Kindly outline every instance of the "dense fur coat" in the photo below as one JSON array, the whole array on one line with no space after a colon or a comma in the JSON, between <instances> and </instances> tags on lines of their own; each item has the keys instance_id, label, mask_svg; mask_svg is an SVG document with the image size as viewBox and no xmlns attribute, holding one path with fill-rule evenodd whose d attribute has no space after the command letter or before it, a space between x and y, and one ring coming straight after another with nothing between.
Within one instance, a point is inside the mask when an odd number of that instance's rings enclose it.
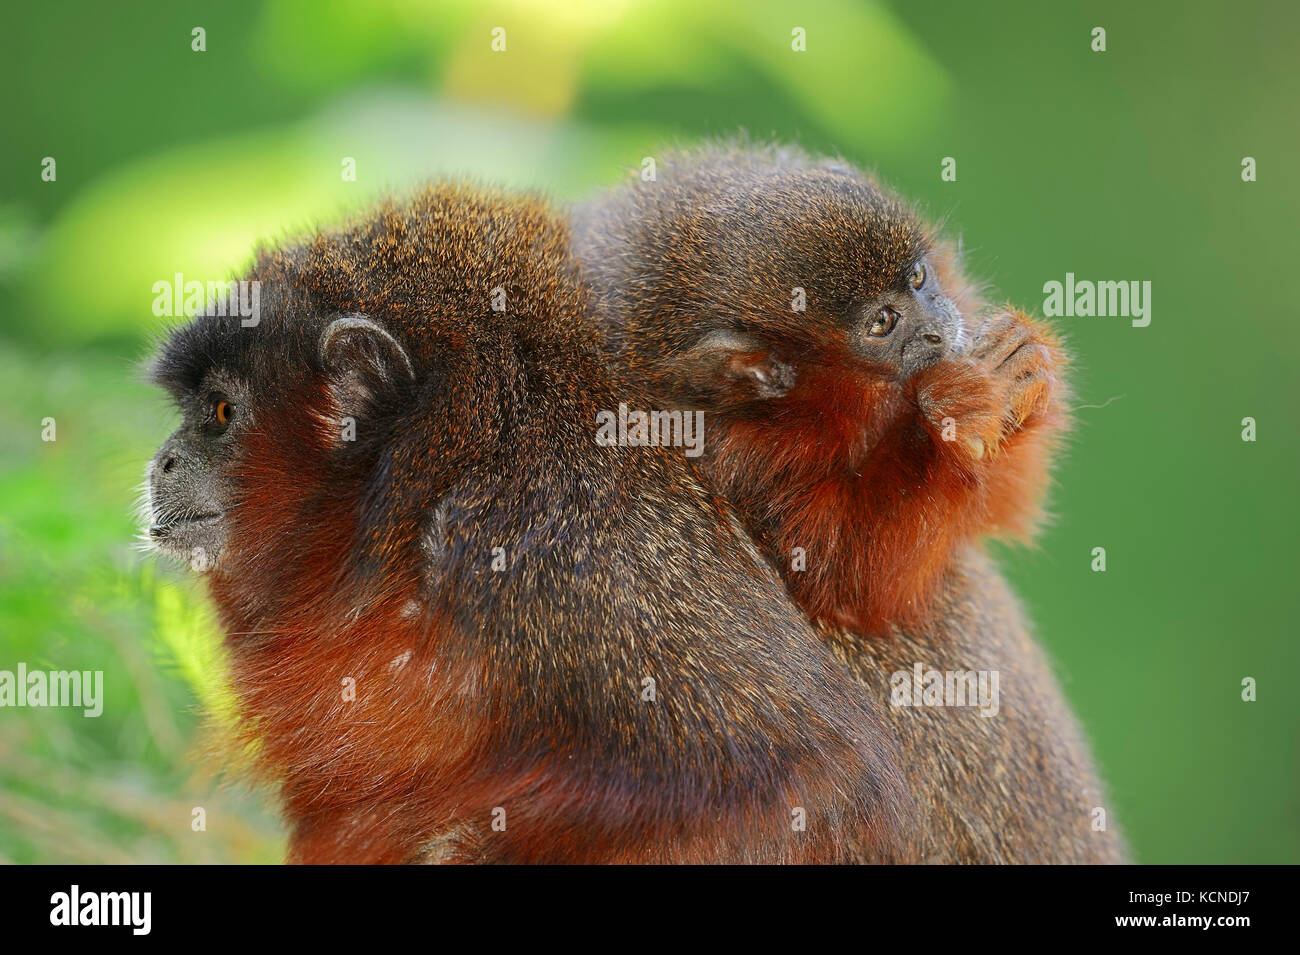
<instances>
[{"instance_id":1,"label":"dense fur coat","mask_svg":"<svg viewBox=\"0 0 1300 955\"><path fill-rule=\"evenodd\" d=\"M806 623L726 505L703 486L678 449L601 447L595 441L597 411L618 407L594 334L582 318L589 305L569 259L567 231L541 203L441 185L348 226L260 256L246 279L262 282L260 324L207 315L174 332L155 361L155 376L185 407L216 373L241 382L250 398L223 474L233 490L221 560L207 575L233 659L236 687L267 774L281 782L294 862L502 861L849 861L890 853L910 811L879 700L862 694L845 666ZM351 416L356 440L340 439Z\"/></svg>"},{"instance_id":2,"label":"dense fur coat","mask_svg":"<svg viewBox=\"0 0 1300 955\"><path fill-rule=\"evenodd\" d=\"M846 164L778 147L718 146L660 158L656 181L636 181L575 209L575 246L593 293L612 368L629 389L650 391L656 407L705 409L704 471L715 488L728 497L801 606L854 668L867 698L889 702L891 675L914 667L1001 672L1002 713L990 719L972 709L887 707L887 720L904 750L904 770L923 822L902 852L881 854L881 861L1119 861L1124 851L1114 829L1093 831L1093 807L1106 808L1085 744L1042 654L1029 636L1019 607L977 544L985 533L1028 535L1036 524L1054 450L1066 423L1063 351L1049 330L1010 308L989 309L961 273L954 249L934 236L903 203ZM960 316L934 358L910 366L879 362L868 335L896 307L940 328L945 317Z\"/></svg>"}]
</instances>

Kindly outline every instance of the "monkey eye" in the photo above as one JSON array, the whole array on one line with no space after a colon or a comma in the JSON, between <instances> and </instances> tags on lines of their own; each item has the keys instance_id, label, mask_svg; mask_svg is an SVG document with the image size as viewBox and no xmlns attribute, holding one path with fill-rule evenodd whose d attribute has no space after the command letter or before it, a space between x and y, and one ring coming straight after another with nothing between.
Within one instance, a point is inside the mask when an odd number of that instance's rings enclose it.
<instances>
[{"instance_id":1,"label":"monkey eye","mask_svg":"<svg viewBox=\"0 0 1300 955\"><path fill-rule=\"evenodd\" d=\"M237 407L223 395L216 393L209 395L209 421L219 430L224 430L233 418Z\"/></svg>"},{"instance_id":2,"label":"monkey eye","mask_svg":"<svg viewBox=\"0 0 1300 955\"><path fill-rule=\"evenodd\" d=\"M875 337L884 337L890 334L896 325L899 317L899 313L892 308L885 306L880 309L870 327L869 334Z\"/></svg>"},{"instance_id":3,"label":"monkey eye","mask_svg":"<svg viewBox=\"0 0 1300 955\"><path fill-rule=\"evenodd\" d=\"M925 265L918 261L913 267L911 274L909 278L909 283L913 289L920 289L925 283L927 276Z\"/></svg>"}]
</instances>

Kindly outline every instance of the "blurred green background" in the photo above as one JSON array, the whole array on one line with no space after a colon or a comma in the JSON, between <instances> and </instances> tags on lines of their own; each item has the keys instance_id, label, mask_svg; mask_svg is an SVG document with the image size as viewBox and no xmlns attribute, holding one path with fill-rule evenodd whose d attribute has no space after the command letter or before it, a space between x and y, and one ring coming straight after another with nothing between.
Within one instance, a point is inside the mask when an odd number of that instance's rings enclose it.
<instances>
[{"instance_id":1,"label":"blurred green background","mask_svg":"<svg viewBox=\"0 0 1300 955\"><path fill-rule=\"evenodd\" d=\"M0 667L104 669L107 701L98 720L71 710L0 709L0 858L19 862L278 861L284 841L264 795L222 776L220 734L204 730L206 712L224 718L220 655L200 590L178 573L155 566L136 550L133 502L146 460L174 423L162 397L138 382L137 365L164 321L152 315L153 283L179 272L204 280L231 276L247 263L254 240L282 237L428 177L456 173L576 199L671 144L738 131L793 141L867 165L965 238L971 268L999 296L1041 312L1044 282L1065 277L1152 281L1152 325L1138 330L1121 318L1059 319L1074 351L1080 405L1077 433L1057 476L1056 521L1035 551L1000 550L1095 746L1119 822L1142 862L1300 862L1300 763L1297 734L1296 563L1300 318L1286 283L1296 275L1299 7L1281 4L730 2L482 2L234 0L218 4L58 3L11 8L0 46L6 93L0 243ZM190 831L191 807L206 807L207 832ZM1241 181L1242 157L1257 158L1258 182ZM1241 702L1242 678L1258 680L1258 702ZM940 181L941 158L957 159L957 181ZM1108 571L1089 570L1095 546L1107 548ZM1240 440L1245 416L1258 420L1258 441ZM1107 29L1107 52L1091 51L1091 30ZM57 419L57 441L41 441L43 418ZM492 28L506 28L506 52L492 52ZM357 182L342 181L342 158L356 159ZM192 28L206 29L206 52L192 51ZM43 157L56 159L56 181L41 180ZM805 28L807 51L791 50L793 28Z\"/></svg>"}]
</instances>

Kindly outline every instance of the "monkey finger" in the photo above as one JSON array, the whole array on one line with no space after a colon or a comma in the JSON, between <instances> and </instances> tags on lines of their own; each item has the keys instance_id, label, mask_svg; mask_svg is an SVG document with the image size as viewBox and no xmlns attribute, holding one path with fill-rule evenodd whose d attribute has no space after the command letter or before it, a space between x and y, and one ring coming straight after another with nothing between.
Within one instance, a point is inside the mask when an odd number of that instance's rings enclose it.
<instances>
[{"instance_id":1,"label":"monkey finger","mask_svg":"<svg viewBox=\"0 0 1300 955\"><path fill-rule=\"evenodd\" d=\"M1020 379L1013 385L1008 394L1009 419L1015 428L1022 427L1032 416L1046 410L1052 400L1053 382L1049 375L1036 375Z\"/></svg>"},{"instance_id":2,"label":"monkey finger","mask_svg":"<svg viewBox=\"0 0 1300 955\"><path fill-rule=\"evenodd\" d=\"M1003 381L1012 382L1041 375L1052 376L1055 364L1053 352L1047 345L1031 340L1025 340L1003 359L997 368L997 377Z\"/></svg>"},{"instance_id":3,"label":"monkey finger","mask_svg":"<svg viewBox=\"0 0 1300 955\"><path fill-rule=\"evenodd\" d=\"M1024 344L1034 338L1035 328L1011 312L1002 312L989 319L979 332L971 352L971 357L982 364L998 368Z\"/></svg>"}]
</instances>

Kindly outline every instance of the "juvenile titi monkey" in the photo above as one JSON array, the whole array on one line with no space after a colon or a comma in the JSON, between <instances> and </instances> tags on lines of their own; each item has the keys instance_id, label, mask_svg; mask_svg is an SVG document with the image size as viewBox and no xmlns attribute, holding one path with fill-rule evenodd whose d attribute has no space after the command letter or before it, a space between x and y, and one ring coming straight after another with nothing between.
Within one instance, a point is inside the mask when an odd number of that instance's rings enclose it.
<instances>
[{"instance_id":1,"label":"juvenile titi monkey","mask_svg":"<svg viewBox=\"0 0 1300 955\"><path fill-rule=\"evenodd\" d=\"M988 309L959 272L955 254L902 203L845 163L815 159L795 149L716 146L664 159L656 182L635 182L575 209L575 245L594 294L612 368L627 387L648 390L659 407L705 410L704 468L711 483L733 503L795 598L857 673L867 695L888 701L901 673L990 670L1000 674L1000 714L989 719L973 708L889 706L885 715L904 750L904 770L926 822L890 861L1090 862L1122 860L1121 840L1104 820L1105 806L1086 745L1012 594L976 543L986 533L1027 534L1034 526L1054 447L1066 422L1061 351L1050 331L1011 309Z\"/></svg>"},{"instance_id":2,"label":"juvenile titi monkey","mask_svg":"<svg viewBox=\"0 0 1300 955\"><path fill-rule=\"evenodd\" d=\"M261 251L247 279L261 283L261 315L251 328L237 317L206 313L170 334L152 368L184 416L151 463L152 537L161 551L200 559L232 654L235 685L265 773L280 784L293 862L586 862L853 861L885 853L907 826L909 802L879 710L805 621L724 503L705 488L677 449L604 447L596 442L598 411L618 407L561 223L541 202L445 185L284 249Z\"/></svg>"}]
</instances>

